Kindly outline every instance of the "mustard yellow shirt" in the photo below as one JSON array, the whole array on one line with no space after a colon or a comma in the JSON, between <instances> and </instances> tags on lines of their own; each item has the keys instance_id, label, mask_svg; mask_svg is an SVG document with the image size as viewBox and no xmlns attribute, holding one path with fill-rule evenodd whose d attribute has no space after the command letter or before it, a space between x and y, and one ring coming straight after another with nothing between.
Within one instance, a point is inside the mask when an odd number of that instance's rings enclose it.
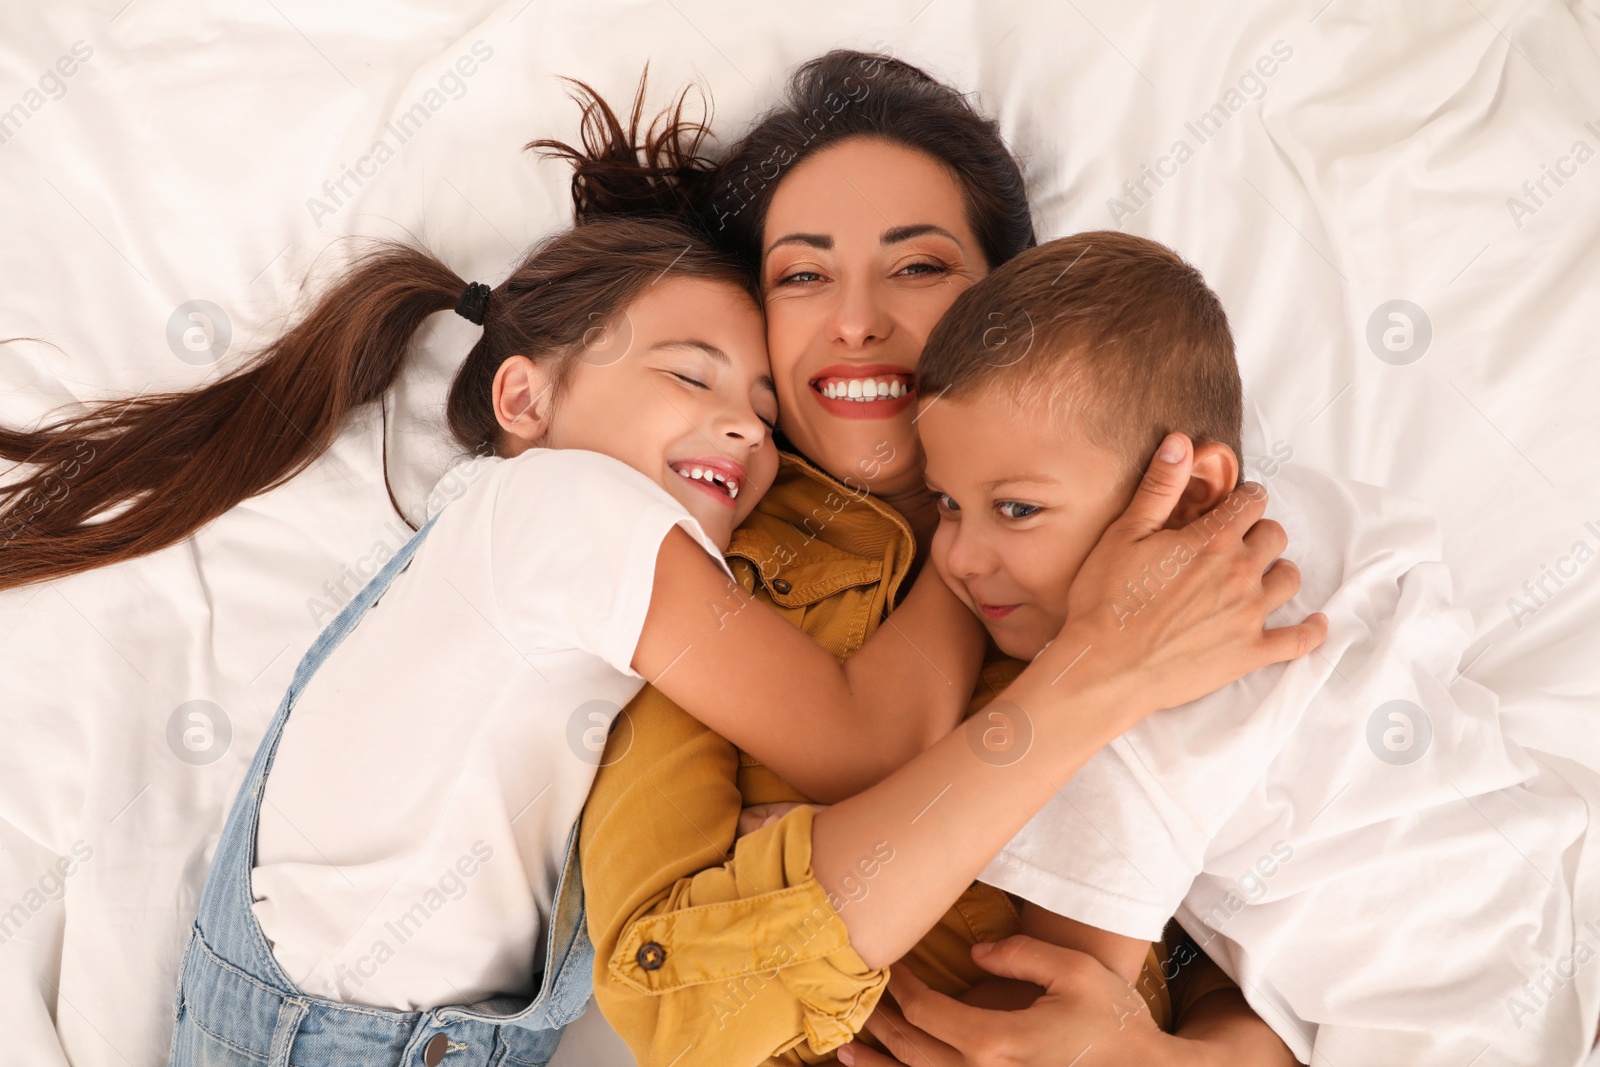
<instances>
[{"instance_id":1,"label":"mustard yellow shirt","mask_svg":"<svg viewBox=\"0 0 1600 1067\"><path fill-rule=\"evenodd\" d=\"M735 840L739 812L745 805L809 799L648 686L617 717L583 813L580 841L588 927L596 949L594 980L596 1003L643 1067L833 1064L833 1050L857 1036L887 985L888 970L868 968L850 945L845 926L811 871L812 809L799 807L772 824ZM735 534L725 556L740 584L841 658L857 652L900 596L915 554L914 535L900 514L865 493L847 487L799 457L784 453L775 485ZM970 945L1018 933L1020 901L975 881L903 962L929 986L954 997L989 976L971 961ZM1163 1029L1173 1021L1172 1000L1163 973L1171 950L1153 945L1138 987ZM969 714L1010 683L1023 664L997 656L985 665ZM1206 992L1232 984L1202 955L1200 964L1184 967L1187 1005Z\"/></svg>"}]
</instances>

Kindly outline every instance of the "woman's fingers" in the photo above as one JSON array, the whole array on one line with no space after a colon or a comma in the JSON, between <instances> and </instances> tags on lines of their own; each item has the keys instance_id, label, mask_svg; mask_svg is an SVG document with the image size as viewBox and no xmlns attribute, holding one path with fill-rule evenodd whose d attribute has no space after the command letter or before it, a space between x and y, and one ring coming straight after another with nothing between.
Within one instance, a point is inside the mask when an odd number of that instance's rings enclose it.
<instances>
[{"instance_id":1,"label":"woman's fingers","mask_svg":"<svg viewBox=\"0 0 1600 1067\"><path fill-rule=\"evenodd\" d=\"M852 1042L836 1051L839 1062L849 1067L899 1067L901 1061L886 1055L859 1042ZM868 1028L870 1032L872 1024L869 1016Z\"/></svg>"},{"instance_id":2,"label":"woman's fingers","mask_svg":"<svg viewBox=\"0 0 1600 1067\"><path fill-rule=\"evenodd\" d=\"M1277 559L1271 563L1261 578L1261 592L1267 603L1269 614L1285 604L1298 593L1301 583L1301 573L1297 565L1288 559Z\"/></svg>"},{"instance_id":3,"label":"woman's fingers","mask_svg":"<svg viewBox=\"0 0 1600 1067\"><path fill-rule=\"evenodd\" d=\"M1266 630L1263 636L1263 643L1269 662L1284 662L1298 658L1320 646L1326 639L1328 632L1328 617L1322 613L1315 613L1299 624Z\"/></svg>"},{"instance_id":4,"label":"woman's fingers","mask_svg":"<svg viewBox=\"0 0 1600 1067\"><path fill-rule=\"evenodd\" d=\"M807 804L800 802L774 802L747 806L742 808L735 836L739 837L777 821L797 807L807 806L820 811L827 805Z\"/></svg>"},{"instance_id":5,"label":"woman's fingers","mask_svg":"<svg viewBox=\"0 0 1600 1067\"><path fill-rule=\"evenodd\" d=\"M1270 519L1262 518L1255 522L1243 535L1243 542L1252 558L1258 563L1258 572L1265 572L1282 554L1288 544L1287 535L1280 523Z\"/></svg>"},{"instance_id":6,"label":"woman's fingers","mask_svg":"<svg viewBox=\"0 0 1600 1067\"><path fill-rule=\"evenodd\" d=\"M999 941L975 945L972 954L974 961L982 968L995 976L1029 982L1050 992L1065 995L1070 985L1081 978L1085 967L1097 970L1102 966L1097 959L1085 953L1053 944L1027 935L1016 934Z\"/></svg>"},{"instance_id":7,"label":"woman's fingers","mask_svg":"<svg viewBox=\"0 0 1600 1067\"><path fill-rule=\"evenodd\" d=\"M903 1012L882 1001L868 1019L866 1029L883 1044L899 1063L921 1067L957 1067L964 1062L962 1054L909 1020Z\"/></svg>"},{"instance_id":8,"label":"woman's fingers","mask_svg":"<svg viewBox=\"0 0 1600 1067\"><path fill-rule=\"evenodd\" d=\"M1149 464L1132 500L1117 522L1130 539L1139 540L1165 527L1188 482L1193 460L1193 451L1188 437L1180 433L1168 434Z\"/></svg>"}]
</instances>

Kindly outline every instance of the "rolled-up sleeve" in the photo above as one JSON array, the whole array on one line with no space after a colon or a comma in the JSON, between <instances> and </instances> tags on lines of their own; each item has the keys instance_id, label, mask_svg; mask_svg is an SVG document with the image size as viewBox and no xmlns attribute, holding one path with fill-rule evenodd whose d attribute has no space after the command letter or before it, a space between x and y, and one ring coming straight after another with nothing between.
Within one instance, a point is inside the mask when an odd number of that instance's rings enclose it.
<instances>
[{"instance_id":1,"label":"rolled-up sleeve","mask_svg":"<svg viewBox=\"0 0 1600 1067\"><path fill-rule=\"evenodd\" d=\"M737 749L648 686L618 718L586 805L580 841L588 925L596 950L594 978L596 1002L642 1067L740 1067L789 1052L788 1060L813 1061L848 1041L861 1029L887 984L888 970L868 968L849 944L846 928L811 870L812 809L800 806L766 827L734 840L741 806Z\"/></svg>"}]
</instances>

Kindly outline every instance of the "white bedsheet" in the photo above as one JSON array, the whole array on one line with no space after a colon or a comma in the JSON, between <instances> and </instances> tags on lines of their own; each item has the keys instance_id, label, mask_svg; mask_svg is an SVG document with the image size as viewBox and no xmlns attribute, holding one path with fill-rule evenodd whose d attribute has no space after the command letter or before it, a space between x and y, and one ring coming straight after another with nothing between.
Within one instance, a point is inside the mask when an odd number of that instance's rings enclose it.
<instances>
[{"instance_id":1,"label":"white bedsheet","mask_svg":"<svg viewBox=\"0 0 1600 1067\"><path fill-rule=\"evenodd\" d=\"M0 335L44 339L0 348L0 420L22 425L73 399L198 385L235 362L290 315L306 272L336 266L351 234L420 236L467 277L497 282L529 241L566 222L566 172L519 151L532 137L574 135L576 114L555 74L579 76L621 103L649 58L656 101L696 74L713 91L716 127L730 135L772 97L792 64L837 44L884 47L976 92L1025 159L1041 236L1115 225L1169 242L1201 267L1227 302L1258 427L1247 438L1247 463L1265 479L1274 463L1306 463L1413 495L1437 509L1458 594L1479 631L1463 670L1499 694L1514 736L1529 746L1599 765L1600 492L1595 280L1600 261L1600 14L1593 3L1340 0L1215 5L908 0L871 7L821 0L798 10L684 0L633 3L445 2L205 4L112 0L11 7L0 15L0 189L4 194ZM186 543L132 563L0 596L0 916L0 1013L11 1059L33 1065L163 1063L176 965L221 818L296 662L341 594L336 583L400 537L383 489L375 409L295 482L245 503ZM412 518L451 456L439 421L444 388L476 331L448 313L431 322L423 352L389 404L390 477ZM218 307L231 335L218 362L183 345L189 301ZM562 1059L600 1064L608 1035L588 1017ZM182 744L197 711L213 722L207 764ZM1396 299L1423 309L1410 323L1386 317Z\"/></svg>"}]
</instances>

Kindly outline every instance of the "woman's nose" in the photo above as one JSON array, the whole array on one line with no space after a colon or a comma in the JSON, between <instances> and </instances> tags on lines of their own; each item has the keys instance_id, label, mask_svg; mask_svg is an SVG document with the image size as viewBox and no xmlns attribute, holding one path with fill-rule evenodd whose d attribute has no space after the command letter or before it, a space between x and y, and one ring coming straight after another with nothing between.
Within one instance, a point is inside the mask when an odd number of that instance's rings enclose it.
<instances>
[{"instance_id":1,"label":"woman's nose","mask_svg":"<svg viewBox=\"0 0 1600 1067\"><path fill-rule=\"evenodd\" d=\"M870 342L886 340L891 330L891 323L872 286L864 281L845 283L840 289L838 302L834 310L832 329L835 341L852 348L863 347Z\"/></svg>"}]
</instances>

